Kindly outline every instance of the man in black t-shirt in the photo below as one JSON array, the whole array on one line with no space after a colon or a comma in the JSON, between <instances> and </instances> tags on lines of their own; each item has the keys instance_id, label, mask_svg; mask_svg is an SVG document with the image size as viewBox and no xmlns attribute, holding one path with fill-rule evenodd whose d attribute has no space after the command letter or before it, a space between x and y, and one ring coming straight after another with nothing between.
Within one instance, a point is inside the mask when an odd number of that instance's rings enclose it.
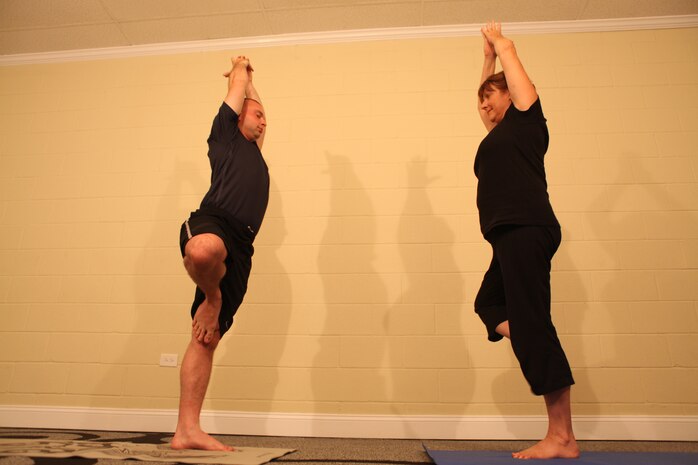
<instances>
[{"instance_id":1,"label":"man in black t-shirt","mask_svg":"<svg viewBox=\"0 0 698 465\"><path fill-rule=\"evenodd\" d=\"M221 338L230 327L247 289L247 281L250 273L254 239L262 223L269 197L269 173L261 152L266 130L266 116L258 94L252 82L253 69L245 56L239 56L232 60L232 69L224 75L228 80L228 93L214 120L208 142L208 154L212 172L211 185L200 206L182 225L180 232L180 247L185 268L196 285L194 300L191 308L192 324L192 337L183 359L180 374L180 399L178 425L170 447L179 449L233 450L201 430L199 420L203 401L211 374L213 354Z\"/></svg>"}]
</instances>

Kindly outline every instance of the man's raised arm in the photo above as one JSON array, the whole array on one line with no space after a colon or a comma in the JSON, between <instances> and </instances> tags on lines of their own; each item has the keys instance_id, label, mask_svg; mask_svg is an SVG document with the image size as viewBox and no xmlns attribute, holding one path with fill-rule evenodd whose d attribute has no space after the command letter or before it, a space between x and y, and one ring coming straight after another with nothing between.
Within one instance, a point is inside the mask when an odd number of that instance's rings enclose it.
<instances>
[{"instance_id":1,"label":"man's raised arm","mask_svg":"<svg viewBox=\"0 0 698 465\"><path fill-rule=\"evenodd\" d=\"M251 68L249 63L249 59L243 56L239 56L232 60L232 69L223 75L228 78L228 91L224 101L238 116L241 113L245 97L247 87L250 80Z\"/></svg>"},{"instance_id":2,"label":"man's raised arm","mask_svg":"<svg viewBox=\"0 0 698 465\"><path fill-rule=\"evenodd\" d=\"M253 68L250 66L247 67L248 80L245 91L246 98L251 99L257 102L261 106L266 118L266 113L260 97L253 83ZM266 127L257 141L256 142L261 151L263 145L266 132Z\"/></svg>"}]
</instances>

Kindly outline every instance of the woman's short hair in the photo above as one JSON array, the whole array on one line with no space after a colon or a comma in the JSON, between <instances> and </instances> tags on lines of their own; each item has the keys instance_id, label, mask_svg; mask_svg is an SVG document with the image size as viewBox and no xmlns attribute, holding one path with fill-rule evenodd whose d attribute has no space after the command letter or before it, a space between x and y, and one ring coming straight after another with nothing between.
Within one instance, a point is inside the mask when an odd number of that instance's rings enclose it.
<instances>
[{"instance_id":1,"label":"woman's short hair","mask_svg":"<svg viewBox=\"0 0 698 465\"><path fill-rule=\"evenodd\" d=\"M478 96L480 101L482 102L485 91L497 89L501 91L508 91L508 87L506 79L503 70L488 77L480 86L478 90Z\"/></svg>"}]
</instances>

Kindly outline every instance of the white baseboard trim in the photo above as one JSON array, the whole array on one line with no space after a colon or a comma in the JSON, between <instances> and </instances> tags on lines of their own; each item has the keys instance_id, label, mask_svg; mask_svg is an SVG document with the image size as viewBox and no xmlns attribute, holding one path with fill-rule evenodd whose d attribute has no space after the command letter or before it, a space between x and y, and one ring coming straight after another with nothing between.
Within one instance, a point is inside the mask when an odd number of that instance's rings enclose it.
<instances>
[{"instance_id":1,"label":"white baseboard trim","mask_svg":"<svg viewBox=\"0 0 698 465\"><path fill-rule=\"evenodd\" d=\"M223 412L203 411L201 417L202 427L211 433L274 436L362 438L493 440L519 440L540 438L546 432L547 422L546 416L475 416L417 415L409 416L387 415L365 415ZM177 418L177 410L150 410L61 407L13 406L0 406L0 427L126 431L174 432ZM698 416L623 416L575 416L574 421L575 435L582 440L627 440L698 441Z\"/></svg>"}]
</instances>

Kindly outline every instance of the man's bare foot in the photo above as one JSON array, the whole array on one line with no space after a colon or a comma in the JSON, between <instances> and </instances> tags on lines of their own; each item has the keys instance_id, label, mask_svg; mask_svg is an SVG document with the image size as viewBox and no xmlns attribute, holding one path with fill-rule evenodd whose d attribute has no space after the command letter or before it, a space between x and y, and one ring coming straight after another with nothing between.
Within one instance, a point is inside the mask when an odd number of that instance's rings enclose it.
<instances>
[{"instance_id":1,"label":"man's bare foot","mask_svg":"<svg viewBox=\"0 0 698 465\"><path fill-rule=\"evenodd\" d=\"M199 429L198 429L187 432L186 434L178 430L172 440L171 445L171 449L193 449L217 451L231 451L235 450L234 448L223 444L208 434Z\"/></svg>"},{"instance_id":2,"label":"man's bare foot","mask_svg":"<svg viewBox=\"0 0 698 465\"><path fill-rule=\"evenodd\" d=\"M578 458L580 454L575 438L567 440L551 436L545 438L530 448L517 452L511 454L515 459L541 459L564 458Z\"/></svg>"},{"instance_id":3,"label":"man's bare foot","mask_svg":"<svg viewBox=\"0 0 698 465\"><path fill-rule=\"evenodd\" d=\"M219 325L218 320L222 304L221 301L210 302L208 298L199 306L192 322L194 337L200 342L206 344L210 343L213 339L215 332L219 330Z\"/></svg>"}]
</instances>

